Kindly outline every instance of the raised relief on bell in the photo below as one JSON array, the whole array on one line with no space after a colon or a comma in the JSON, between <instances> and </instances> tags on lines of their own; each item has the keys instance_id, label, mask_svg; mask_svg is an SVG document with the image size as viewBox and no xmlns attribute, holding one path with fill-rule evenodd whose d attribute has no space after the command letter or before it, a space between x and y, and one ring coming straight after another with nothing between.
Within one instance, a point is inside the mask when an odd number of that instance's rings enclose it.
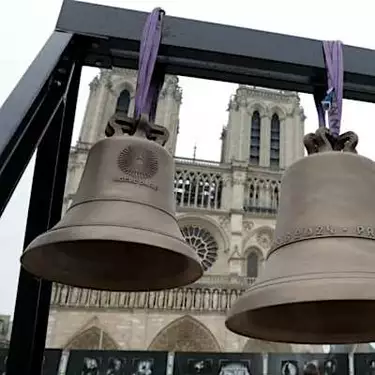
<instances>
[{"instance_id":1,"label":"raised relief on bell","mask_svg":"<svg viewBox=\"0 0 375 375\"><path fill-rule=\"evenodd\" d=\"M301 228L296 228L287 232L283 235L277 237L272 245L272 251L282 246L295 242L312 238L316 238L339 237L360 237L368 239L375 239L375 228L372 226L361 225L355 226L345 226L323 225L318 225L314 226Z\"/></svg>"},{"instance_id":2,"label":"raised relief on bell","mask_svg":"<svg viewBox=\"0 0 375 375\"><path fill-rule=\"evenodd\" d=\"M148 187L154 190L158 190L158 186L150 181L158 171L159 167L158 158L154 152L141 146L131 145L122 150L118 156L117 161L117 166L124 175L116 178L115 181L120 182L125 182Z\"/></svg>"},{"instance_id":3,"label":"raised relief on bell","mask_svg":"<svg viewBox=\"0 0 375 375\"><path fill-rule=\"evenodd\" d=\"M371 226L357 226L357 233L360 237L361 236L369 238L374 238L375 236L375 228Z\"/></svg>"}]
</instances>

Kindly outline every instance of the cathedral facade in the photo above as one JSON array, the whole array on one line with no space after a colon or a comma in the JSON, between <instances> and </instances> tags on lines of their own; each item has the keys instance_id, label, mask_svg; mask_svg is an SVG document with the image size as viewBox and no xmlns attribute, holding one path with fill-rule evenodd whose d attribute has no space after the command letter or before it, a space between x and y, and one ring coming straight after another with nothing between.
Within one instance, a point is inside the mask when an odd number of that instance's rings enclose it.
<instances>
[{"instance_id":1,"label":"cathedral facade","mask_svg":"<svg viewBox=\"0 0 375 375\"><path fill-rule=\"evenodd\" d=\"M222 131L222 150L220 162L175 157L175 174L174 183L177 219L185 239L193 246L200 258L205 272L203 277L194 284L177 289L143 293L94 291L55 284L53 288L46 347L70 349L103 349L226 352L322 352L322 346L280 344L244 338L228 331L224 324L227 311L234 302L254 281L262 270L272 240L279 200L281 178L285 168L304 155L303 142L305 116L297 93L261 89L240 85L229 101L227 126ZM104 137L108 119L117 111L133 114L136 79L136 71L115 69L111 71L102 70L90 85L90 94L78 142L71 151L64 204L64 211L68 208L77 189L90 147L98 140ZM156 122L165 126L171 135L165 149L175 156L182 92L176 76L167 76L159 99Z\"/></svg>"}]
</instances>

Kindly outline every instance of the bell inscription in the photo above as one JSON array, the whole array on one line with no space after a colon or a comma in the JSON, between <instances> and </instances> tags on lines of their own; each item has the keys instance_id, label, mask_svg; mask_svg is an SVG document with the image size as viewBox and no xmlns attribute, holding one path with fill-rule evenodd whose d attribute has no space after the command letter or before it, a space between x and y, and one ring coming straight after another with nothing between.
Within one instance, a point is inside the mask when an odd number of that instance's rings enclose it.
<instances>
[{"instance_id":1,"label":"bell inscription","mask_svg":"<svg viewBox=\"0 0 375 375\"><path fill-rule=\"evenodd\" d=\"M322 225L315 226L302 228L297 228L289 232L282 236L277 237L274 242L271 248L270 253L281 247L291 243L300 241L310 239L333 237L359 237L367 239L371 239L375 240L375 227L371 226L344 226Z\"/></svg>"},{"instance_id":2,"label":"bell inscription","mask_svg":"<svg viewBox=\"0 0 375 375\"><path fill-rule=\"evenodd\" d=\"M114 181L131 183L148 187L156 191L158 190L158 186L148 181L147 181L157 173L158 169L158 159L153 151L137 145L130 145L122 150L118 156L117 160L117 164L119 168L125 175L114 179Z\"/></svg>"}]
</instances>

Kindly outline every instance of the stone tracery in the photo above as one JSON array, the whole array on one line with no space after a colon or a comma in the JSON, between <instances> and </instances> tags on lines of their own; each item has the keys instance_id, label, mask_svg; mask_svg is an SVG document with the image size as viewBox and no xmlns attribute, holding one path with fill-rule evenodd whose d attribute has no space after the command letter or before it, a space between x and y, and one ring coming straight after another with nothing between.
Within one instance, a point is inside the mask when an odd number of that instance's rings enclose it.
<instances>
[{"instance_id":1,"label":"stone tracery","mask_svg":"<svg viewBox=\"0 0 375 375\"><path fill-rule=\"evenodd\" d=\"M267 250L271 247L272 239L273 239L274 231L272 228L266 227L262 227L257 230L257 234L256 238L259 245L263 248Z\"/></svg>"},{"instance_id":2,"label":"stone tracery","mask_svg":"<svg viewBox=\"0 0 375 375\"><path fill-rule=\"evenodd\" d=\"M118 346L114 340L105 332L96 326L92 326L72 338L65 347L65 349L71 349L69 350L77 349L94 350L101 349L110 350L114 350L118 349Z\"/></svg>"},{"instance_id":3,"label":"stone tracery","mask_svg":"<svg viewBox=\"0 0 375 375\"><path fill-rule=\"evenodd\" d=\"M215 239L209 231L197 225L190 225L182 227L181 231L185 239L196 251L201 260L202 265L205 271L209 269L215 262L218 256L218 245Z\"/></svg>"},{"instance_id":4,"label":"stone tracery","mask_svg":"<svg viewBox=\"0 0 375 375\"><path fill-rule=\"evenodd\" d=\"M191 316L185 316L180 318L179 318L171 323L160 332L153 340L148 350L178 351L203 352L221 352L220 347L216 339L207 327Z\"/></svg>"}]
</instances>

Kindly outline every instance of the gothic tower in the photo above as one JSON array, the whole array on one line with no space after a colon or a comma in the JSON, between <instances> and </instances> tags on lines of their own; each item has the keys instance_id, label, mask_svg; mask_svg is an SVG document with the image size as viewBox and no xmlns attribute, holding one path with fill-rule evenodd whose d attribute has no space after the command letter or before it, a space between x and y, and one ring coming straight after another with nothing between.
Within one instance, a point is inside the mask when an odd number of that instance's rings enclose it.
<instances>
[{"instance_id":1,"label":"gothic tower","mask_svg":"<svg viewBox=\"0 0 375 375\"><path fill-rule=\"evenodd\" d=\"M229 115L228 127L224 129L222 155L222 162L243 161L255 167L263 167L275 170L280 170L284 169L296 160L304 155L303 142L305 116L297 93L261 89L240 85L235 94L230 100L228 111Z\"/></svg>"}]
</instances>

